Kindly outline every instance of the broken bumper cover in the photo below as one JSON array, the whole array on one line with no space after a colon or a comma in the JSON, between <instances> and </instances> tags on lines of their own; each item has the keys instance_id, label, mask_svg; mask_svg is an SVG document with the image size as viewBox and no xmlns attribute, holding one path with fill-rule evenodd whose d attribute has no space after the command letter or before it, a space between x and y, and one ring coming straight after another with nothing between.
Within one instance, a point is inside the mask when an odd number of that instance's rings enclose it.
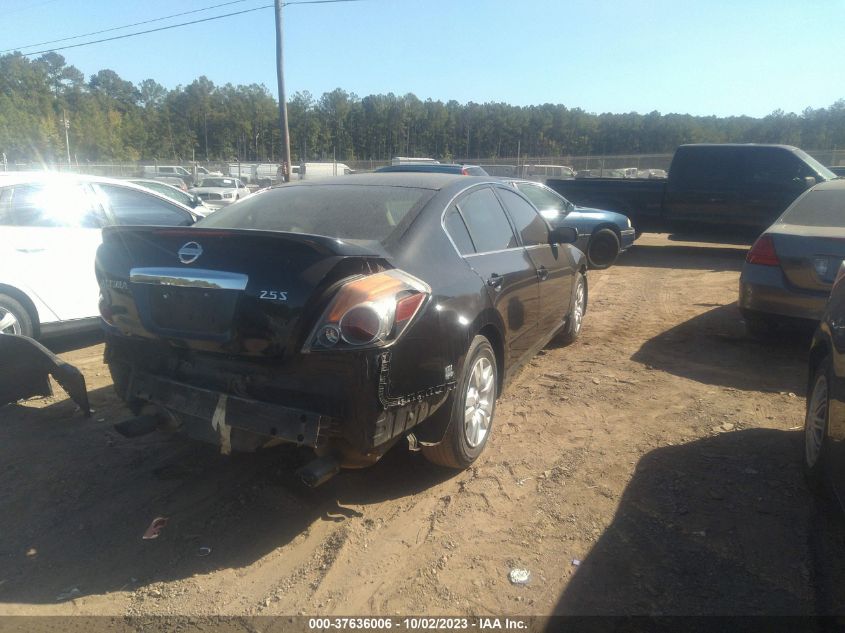
<instances>
[{"instance_id":1,"label":"broken bumper cover","mask_svg":"<svg viewBox=\"0 0 845 633\"><path fill-rule=\"evenodd\" d=\"M49 379L50 374L56 380L87 416L91 414L84 376L76 367L64 361L38 342L28 337L10 334L0 334L0 406L36 396L47 397L53 395Z\"/></svg>"},{"instance_id":2,"label":"broken bumper cover","mask_svg":"<svg viewBox=\"0 0 845 633\"><path fill-rule=\"evenodd\" d=\"M251 451L273 440L315 447L341 443L363 454L377 452L427 419L442 406L454 386L453 382L416 391L404 390L398 393L393 390L391 353L372 350L352 353L299 356L288 362L240 359L217 355L176 350L158 342L148 343L107 334L106 357L119 394L137 415L144 410L144 405L150 403L171 418L167 426L200 440L220 444L225 452L227 434L231 432L231 449L237 451Z\"/></svg>"},{"instance_id":3,"label":"broken bumper cover","mask_svg":"<svg viewBox=\"0 0 845 633\"><path fill-rule=\"evenodd\" d=\"M148 374L135 373L128 388L130 397L162 406L172 412L204 420L215 430L225 447L230 427L305 446L315 447L321 427L332 427L333 420L327 416L295 408L228 395Z\"/></svg>"}]
</instances>

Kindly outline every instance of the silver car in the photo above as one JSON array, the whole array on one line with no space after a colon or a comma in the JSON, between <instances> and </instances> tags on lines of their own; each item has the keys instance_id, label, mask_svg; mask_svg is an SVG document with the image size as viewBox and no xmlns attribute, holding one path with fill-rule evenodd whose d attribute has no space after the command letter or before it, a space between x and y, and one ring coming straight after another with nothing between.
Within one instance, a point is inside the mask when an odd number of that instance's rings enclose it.
<instances>
[{"instance_id":1,"label":"silver car","mask_svg":"<svg viewBox=\"0 0 845 633\"><path fill-rule=\"evenodd\" d=\"M840 265L845 258L845 180L839 179L821 183L811 188L794 201L778 219L756 241L748 253L740 276L739 307L745 319L748 332L755 335L768 333L784 321L797 320L818 321L821 317L834 280Z\"/></svg>"}]
</instances>

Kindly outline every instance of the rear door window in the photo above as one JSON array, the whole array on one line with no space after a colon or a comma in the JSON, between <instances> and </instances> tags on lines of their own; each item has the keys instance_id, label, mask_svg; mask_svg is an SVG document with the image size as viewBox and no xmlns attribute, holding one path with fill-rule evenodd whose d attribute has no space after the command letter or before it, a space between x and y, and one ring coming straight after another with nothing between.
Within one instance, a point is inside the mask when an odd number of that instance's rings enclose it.
<instances>
[{"instance_id":1,"label":"rear door window","mask_svg":"<svg viewBox=\"0 0 845 633\"><path fill-rule=\"evenodd\" d=\"M0 202L0 221L14 226L37 227L99 228L105 225L105 215L88 194L83 185L75 182L52 182L16 185L6 189Z\"/></svg>"},{"instance_id":2,"label":"rear door window","mask_svg":"<svg viewBox=\"0 0 845 633\"><path fill-rule=\"evenodd\" d=\"M734 190L739 189L741 180L742 160L740 148L730 147L718 147L698 146L678 149L672 165L672 184L674 189L707 190Z\"/></svg>"},{"instance_id":3,"label":"rear door window","mask_svg":"<svg viewBox=\"0 0 845 633\"><path fill-rule=\"evenodd\" d=\"M468 230L456 207L453 205L447 212L444 223L448 234L451 238L461 255L466 255L475 253L475 249Z\"/></svg>"},{"instance_id":4,"label":"rear door window","mask_svg":"<svg viewBox=\"0 0 845 633\"><path fill-rule=\"evenodd\" d=\"M473 242L478 253L497 251L516 247L519 245L513 230L497 197L488 186L468 194L457 203L460 213L467 226Z\"/></svg>"},{"instance_id":5,"label":"rear door window","mask_svg":"<svg viewBox=\"0 0 845 633\"><path fill-rule=\"evenodd\" d=\"M185 226L193 223L193 217L183 209L156 196L133 189L116 185L104 184L96 185L104 195L108 205L117 223L121 225L150 225L173 226Z\"/></svg>"},{"instance_id":6,"label":"rear door window","mask_svg":"<svg viewBox=\"0 0 845 633\"><path fill-rule=\"evenodd\" d=\"M515 227L521 238L523 245L527 247L542 244L549 244L548 226L545 221L531 204L514 192L503 188L498 188L497 191L509 213Z\"/></svg>"}]
</instances>

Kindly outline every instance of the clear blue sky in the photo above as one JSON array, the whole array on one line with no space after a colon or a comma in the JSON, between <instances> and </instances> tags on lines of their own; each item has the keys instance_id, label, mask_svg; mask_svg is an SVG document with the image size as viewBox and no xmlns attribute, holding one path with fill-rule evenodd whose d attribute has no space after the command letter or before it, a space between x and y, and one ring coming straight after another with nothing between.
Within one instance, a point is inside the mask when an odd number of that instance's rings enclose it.
<instances>
[{"instance_id":1,"label":"clear blue sky","mask_svg":"<svg viewBox=\"0 0 845 633\"><path fill-rule=\"evenodd\" d=\"M285 9L286 87L289 95L305 89L316 96L339 87L358 95L413 92L420 98L527 105L551 102L595 112L679 112L700 115L765 115L779 108L790 113L829 105L845 96L845 0L366 0L345 4L289 6ZM105 67L136 83L150 77L171 89L204 74L217 84L262 83L276 96L273 10L266 10L109 43L58 51L88 76ZM56 39L218 4L226 0L0 0L0 15L4 15L2 49ZM230 6L98 37L103 37L270 4L273 0L246 0Z\"/></svg>"}]
</instances>

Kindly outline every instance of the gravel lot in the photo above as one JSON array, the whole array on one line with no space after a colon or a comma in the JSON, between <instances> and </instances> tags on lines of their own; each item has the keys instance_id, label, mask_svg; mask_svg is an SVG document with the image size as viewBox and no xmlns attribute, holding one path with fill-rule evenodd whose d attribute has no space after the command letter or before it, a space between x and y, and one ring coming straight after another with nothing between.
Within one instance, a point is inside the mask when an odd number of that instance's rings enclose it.
<instances>
[{"instance_id":1,"label":"gravel lot","mask_svg":"<svg viewBox=\"0 0 845 633\"><path fill-rule=\"evenodd\" d=\"M159 433L128 441L111 429L126 414L112 392L100 345L78 339L70 344L88 345L62 354L86 374L96 414L86 421L64 396L0 408L0 614L204 615L315 614L777 614L845 613L845 529L838 513L810 498L801 478L800 459L808 335L800 333L762 344L746 338L735 303L739 271L747 245L684 242L649 233L610 270L590 274L590 303L581 340L569 348L547 348L527 366L500 400L491 443L475 467L460 473L437 469L400 445L372 469L345 472L314 492L301 486L293 473L302 456L288 449L224 458L209 447ZM159 515L170 519L158 540L141 540L146 527ZM514 567L531 570L528 586L511 585L507 573Z\"/></svg>"}]
</instances>

